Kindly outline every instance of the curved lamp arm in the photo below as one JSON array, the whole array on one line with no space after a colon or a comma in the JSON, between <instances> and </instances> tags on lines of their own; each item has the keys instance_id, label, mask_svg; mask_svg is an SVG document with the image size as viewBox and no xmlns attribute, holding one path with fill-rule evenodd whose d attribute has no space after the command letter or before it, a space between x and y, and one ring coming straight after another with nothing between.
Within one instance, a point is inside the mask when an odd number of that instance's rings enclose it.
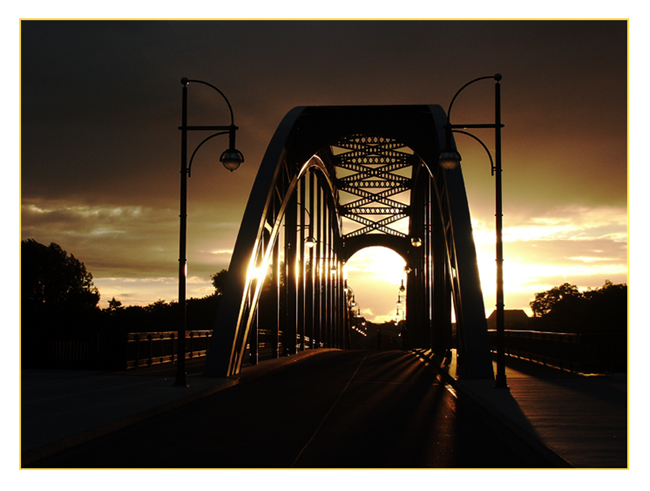
<instances>
[{"instance_id":1,"label":"curved lamp arm","mask_svg":"<svg viewBox=\"0 0 650 491\"><path fill-rule=\"evenodd\" d=\"M214 137L231 133L228 131L221 131L223 132L216 133L211 135L206 138L196 147L191 156L187 167L187 173L188 177L191 177L191 168L193 159L195 155L201 146L208 141Z\"/></svg>"},{"instance_id":2,"label":"curved lamp arm","mask_svg":"<svg viewBox=\"0 0 650 491\"><path fill-rule=\"evenodd\" d=\"M456 93L452 99L448 108L447 115L447 124L450 125L450 116L452 107L454 102L460 93L468 86L478 81L486 79L493 79L498 83L502 78L501 74L498 73L492 76L485 76L477 78L467 83L460 88Z\"/></svg>"},{"instance_id":3,"label":"curved lamp arm","mask_svg":"<svg viewBox=\"0 0 650 491\"><path fill-rule=\"evenodd\" d=\"M190 79L183 77L180 82L186 87L189 83L199 83L210 87L219 93L223 98L228 106L231 118L231 125L235 126L234 125L234 116L232 108L230 103L225 94L221 91L215 86L207 82L202 81L194 79Z\"/></svg>"},{"instance_id":4,"label":"curved lamp arm","mask_svg":"<svg viewBox=\"0 0 650 491\"><path fill-rule=\"evenodd\" d=\"M491 168L491 175L494 176L495 170L496 170L492 156L489 150L482 140L481 140L477 137L471 133L460 130L451 130L455 133L460 133L471 137L481 144L487 153L490 160Z\"/></svg>"}]
</instances>

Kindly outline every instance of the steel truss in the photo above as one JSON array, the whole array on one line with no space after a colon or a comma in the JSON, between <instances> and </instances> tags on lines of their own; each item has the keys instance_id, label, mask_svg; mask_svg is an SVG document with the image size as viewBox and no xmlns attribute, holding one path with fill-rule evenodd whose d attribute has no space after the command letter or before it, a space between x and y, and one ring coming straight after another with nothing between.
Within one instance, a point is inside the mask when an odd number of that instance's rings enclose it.
<instances>
[{"instance_id":1,"label":"steel truss","mask_svg":"<svg viewBox=\"0 0 650 491\"><path fill-rule=\"evenodd\" d=\"M364 226L344 235L344 239L372 233L381 233L405 238L405 233L388 226L407 217L408 205L389 198L411 190L411 179L396 172L410 169L412 165L413 155L404 152L404 145L392 139L386 137L363 135L351 135L336 141L333 146L338 150L333 160L339 174L346 171L350 174L336 180L339 190L360 198L341 206L342 216ZM385 218L378 220L367 218L382 214ZM381 206L369 206L375 204Z\"/></svg>"},{"instance_id":2,"label":"steel truss","mask_svg":"<svg viewBox=\"0 0 650 491\"><path fill-rule=\"evenodd\" d=\"M350 320L342 268L345 261L360 249L378 244L397 251L409 265L407 280L407 325L416 344L448 357L451 347L458 347L460 373L467 378L493 378L486 323L466 194L460 168L446 172L437 165L446 119L440 106L297 107L286 115L270 143L259 170L240 229L230 266L230 279L221 302L206 366L206 375L229 376L239 372L246 356L254 365L262 352L271 358L322 347L349 348ZM457 317L456 337L452 331L452 307ZM420 238L420 248L411 243L413 237Z\"/></svg>"}]
</instances>

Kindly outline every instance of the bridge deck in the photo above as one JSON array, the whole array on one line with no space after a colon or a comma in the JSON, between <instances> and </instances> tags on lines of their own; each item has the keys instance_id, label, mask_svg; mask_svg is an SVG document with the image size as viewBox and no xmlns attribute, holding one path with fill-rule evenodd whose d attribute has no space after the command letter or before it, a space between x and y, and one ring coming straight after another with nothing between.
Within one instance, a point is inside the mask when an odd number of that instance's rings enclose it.
<instances>
[{"instance_id":1,"label":"bridge deck","mask_svg":"<svg viewBox=\"0 0 650 491\"><path fill-rule=\"evenodd\" d=\"M565 462L580 468L627 468L627 378L623 373L601 377L583 377L512 360L507 370L509 390L496 390L490 381L456 381L453 385L459 398L471 400L487 423L499 426L502 434L547 456L550 466L561 465ZM167 368L117 373L53 370L24 370L22 374L21 437L22 467L36 466L39 459L224 389L315 353L307 351L291 357L261 363L256 367L248 367L235 379L211 379L200 376L204 359L188 364L190 388L185 389L173 387L174 371Z\"/></svg>"}]
</instances>

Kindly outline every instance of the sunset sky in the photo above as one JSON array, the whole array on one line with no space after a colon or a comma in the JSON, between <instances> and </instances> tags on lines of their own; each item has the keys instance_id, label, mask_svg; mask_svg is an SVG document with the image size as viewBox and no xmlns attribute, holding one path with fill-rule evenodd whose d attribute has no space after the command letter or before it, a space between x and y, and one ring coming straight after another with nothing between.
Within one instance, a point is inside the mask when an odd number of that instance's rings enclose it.
<instances>
[{"instance_id":1,"label":"sunset sky","mask_svg":"<svg viewBox=\"0 0 650 491\"><path fill-rule=\"evenodd\" d=\"M505 308L527 310L535 293L569 281L584 289L628 281L627 134L627 22L621 21L367 21L25 21L21 33L21 238L56 243L85 263L100 291L102 308L113 296L126 305L177 299L181 76L204 80L217 86L229 97L238 127L237 144L246 162L232 175L217 162L228 141L216 139L200 149L194 162L188 190L188 296L201 297L213 292L209 275L227 267L243 213L263 153L281 119L292 107L306 105L439 104L446 110L451 98L464 83L479 76L502 73ZM486 315L494 309L494 183L485 151L473 140L458 134L485 299ZM360 253L348 263L348 277L364 315L373 321L393 317L403 262L395 255ZM467 88L454 104L454 122L492 122L494 109L493 82L484 81ZM190 124L229 124L227 107L212 91L190 89ZM475 132L493 150L493 132Z\"/></svg>"}]
</instances>

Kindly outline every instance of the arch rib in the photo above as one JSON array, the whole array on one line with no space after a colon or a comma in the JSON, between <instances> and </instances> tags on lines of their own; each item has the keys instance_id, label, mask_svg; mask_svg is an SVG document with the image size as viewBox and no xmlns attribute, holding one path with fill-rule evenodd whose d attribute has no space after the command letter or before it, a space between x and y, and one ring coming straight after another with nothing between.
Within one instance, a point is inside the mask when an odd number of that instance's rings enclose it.
<instances>
[{"instance_id":1,"label":"arch rib","mask_svg":"<svg viewBox=\"0 0 650 491\"><path fill-rule=\"evenodd\" d=\"M334 205L336 189L327 166L319 156L314 155L302 164L294 164L289 155L285 144L303 108L296 108L284 118L270 144L261 165L248 202L229 268L229 277L216 321L205 370L207 376L230 376L239 372L242 365L246 344L254 319L254 315L265 282L258 276L260 271L266 273L273 258L275 247L279 239L288 208L295 205L296 190L299 182L309 171L315 170L322 176L320 180L326 186L330 202ZM340 238L340 220L337 216L329 225L335 229L334 235ZM295 238L288 246L295 255ZM337 206L331 206L335 211Z\"/></svg>"}]
</instances>

